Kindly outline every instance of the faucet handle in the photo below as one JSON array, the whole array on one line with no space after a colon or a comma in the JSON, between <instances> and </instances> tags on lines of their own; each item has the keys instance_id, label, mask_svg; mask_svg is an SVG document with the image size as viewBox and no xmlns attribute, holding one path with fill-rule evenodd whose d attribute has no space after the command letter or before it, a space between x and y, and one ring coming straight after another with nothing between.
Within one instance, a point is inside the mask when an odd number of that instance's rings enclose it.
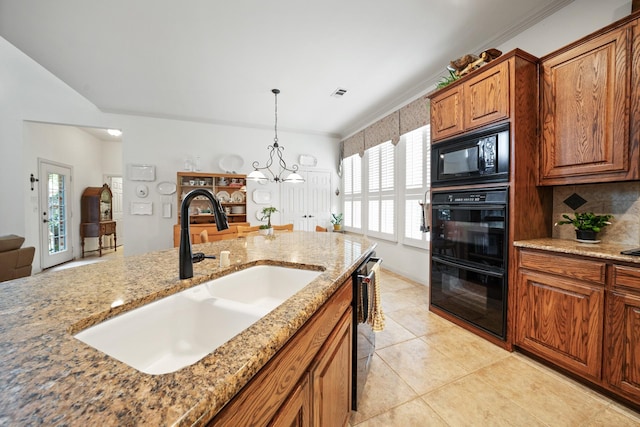
<instances>
[{"instance_id":1,"label":"faucet handle","mask_svg":"<svg viewBox=\"0 0 640 427\"><path fill-rule=\"evenodd\" d=\"M202 252L197 252L192 255L192 261L193 263L197 263L202 261L205 259L216 259L216 256L214 255L206 255Z\"/></svg>"}]
</instances>

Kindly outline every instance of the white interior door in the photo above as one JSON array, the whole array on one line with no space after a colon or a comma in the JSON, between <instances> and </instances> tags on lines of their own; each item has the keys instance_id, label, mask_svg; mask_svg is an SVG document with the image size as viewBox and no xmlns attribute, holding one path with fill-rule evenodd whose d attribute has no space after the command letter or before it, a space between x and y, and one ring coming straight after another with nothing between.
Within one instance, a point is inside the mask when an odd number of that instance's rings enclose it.
<instances>
[{"instance_id":1,"label":"white interior door","mask_svg":"<svg viewBox=\"0 0 640 427\"><path fill-rule=\"evenodd\" d=\"M294 223L294 230L311 231L315 231L316 224L327 228L330 218L331 188L331 176L330 172L324 171L310 171L301 173L306 181L301 184L283 183L282 190L283 223Z\"/></svg>"},{"instance_id":2,"label":"white interior door","mask_svg":"<svg viewBox=\"0 0 640 427\"><path fill-rule=\"evenodd\" d=\"M109 175L105 177L105 181L110 187L112 194L112 219L116 222L117 238L118 246L122 245L124 233L123 232L122 222L123 216L123 180L122 176L115 176ZM103 238L113 239L113 234L108 236L104 236Z\"/></svg>"},{"instance_id":3,"label":"white interior door","mask_svg":"<svg viewBox=\"0 0 640 427\"><path fill-rule=\"evenodd\" d=\"M72 198L71 191L72 167L46 161L41 159L39 163L40 177L40 189L39 202L41 215L40 220L40 244L41 264L42 268L48 268L68 261L73 260L71 218L71 206L69 202Z\"/></svg>"}]
</instances>

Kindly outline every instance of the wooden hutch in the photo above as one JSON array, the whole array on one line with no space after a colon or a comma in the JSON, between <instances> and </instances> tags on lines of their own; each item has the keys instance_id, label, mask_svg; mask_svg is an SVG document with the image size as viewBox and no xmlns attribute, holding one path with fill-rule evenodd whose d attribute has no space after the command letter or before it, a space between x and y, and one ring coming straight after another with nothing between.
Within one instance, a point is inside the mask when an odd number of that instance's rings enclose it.
<instances>
[{"instance_id":1,"label":"wooden hutch","mask_svg":"<svg viewBox=\"0 0 640 427\"><path fill-rule=\"evenodd\" d=\"M116 224L112 217L112 193L108 185L106 183L101 187L87 187L84 191L81 198L81 217L80 232L82 251L82 259L85 255L85 237L97 237L99 246L99 256L102 256L103 242L103 236L108 235L113 235L113 247L115 251L117 239L116 234Z\"/></svg>"}]
</instances>

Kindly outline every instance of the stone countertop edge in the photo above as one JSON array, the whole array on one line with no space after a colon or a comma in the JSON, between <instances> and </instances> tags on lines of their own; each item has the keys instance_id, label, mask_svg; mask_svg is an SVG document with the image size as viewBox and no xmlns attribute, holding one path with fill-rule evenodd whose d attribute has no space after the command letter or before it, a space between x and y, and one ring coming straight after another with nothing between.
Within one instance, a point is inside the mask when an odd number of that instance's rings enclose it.
<instances>
[{"instance_id":1,"label":"stone countertop edge","mask_svg":"<svg viewBox=\"0 0 640 427\"><path fill-rule=\"evenodd\" d=\"M582 243L572 240L548 238L538 238L540 239L523 240L514 242L514 246L522 248L526 248L544 250L554 252L583 256L621 262L640 264L640 256L623 255L620 252L624 250L636 249L640 248L640 245L636 246L624 245L603 242L595 244Z\"/></svg>"},{"instance_id":2,"label":"stone countertop edge","mask_svg":"<svg viewBox=\"0 0 640 427\"><path fill-rule=\"evenodd\" d=\"M365 238L348 234L303 232L277 234L274 238L258 236L194 245L194 250L217 255L222 249L231 251L231 267L221 268L217 259L194 264L193 279L178 280L178 248L121 258L0 283L0 380L0 425L171 425L180 426L205 425L270 359L329 298L377 245ZM319 277L273 311L199 361L175 372L161 375L145 374L75 339L73 334L104 320L209 280L254 265L261 264L295 266L322 271Z\"/></svg>"}]
</instances>

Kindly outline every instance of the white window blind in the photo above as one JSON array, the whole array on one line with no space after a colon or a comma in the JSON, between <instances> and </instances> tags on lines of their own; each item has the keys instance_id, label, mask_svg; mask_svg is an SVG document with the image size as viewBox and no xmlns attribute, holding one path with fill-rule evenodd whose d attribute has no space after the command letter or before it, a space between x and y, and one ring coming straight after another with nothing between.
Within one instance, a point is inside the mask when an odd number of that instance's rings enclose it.
<instances>
[{"instance_id":1,"label":"white window blind","mask_svg":"<svg viewBox=\"0 0 640 427\"><path fill-rule=\"evenodd\" d=\"M425 194L430 187L430 126L428 125L402 135L400 144L405 148L405 158L404 209L404 223L403 244L426 248L429 234L421 232L422 218L422 208L419 203L425 201Z\"/></svg>"},{"instance_id":2,"label":"white window blind","mask_svg":"<svg viewBox=\"0 0 640 427\"><path fill-rule=\"evenodd\" d=\"M366 150L367 166L367 192L366 196L367 202L367 230L373 235L385 239L396 240L396 195L394 187L395 183L395 146L389 141Z\"/></svg>"},{"instance_id":3,"label":"white window blind","mask_svg":"<svg viewBox=\"0 0 640 427\"><path fill-rule=\"evenodd\" d=\"M362 214L361 210L362 200L362 159L357 153L343 160L343 177L344 199L344 212L343 224L346 229L358 230L362 229Z\"/></svg>"}]
</instances>

